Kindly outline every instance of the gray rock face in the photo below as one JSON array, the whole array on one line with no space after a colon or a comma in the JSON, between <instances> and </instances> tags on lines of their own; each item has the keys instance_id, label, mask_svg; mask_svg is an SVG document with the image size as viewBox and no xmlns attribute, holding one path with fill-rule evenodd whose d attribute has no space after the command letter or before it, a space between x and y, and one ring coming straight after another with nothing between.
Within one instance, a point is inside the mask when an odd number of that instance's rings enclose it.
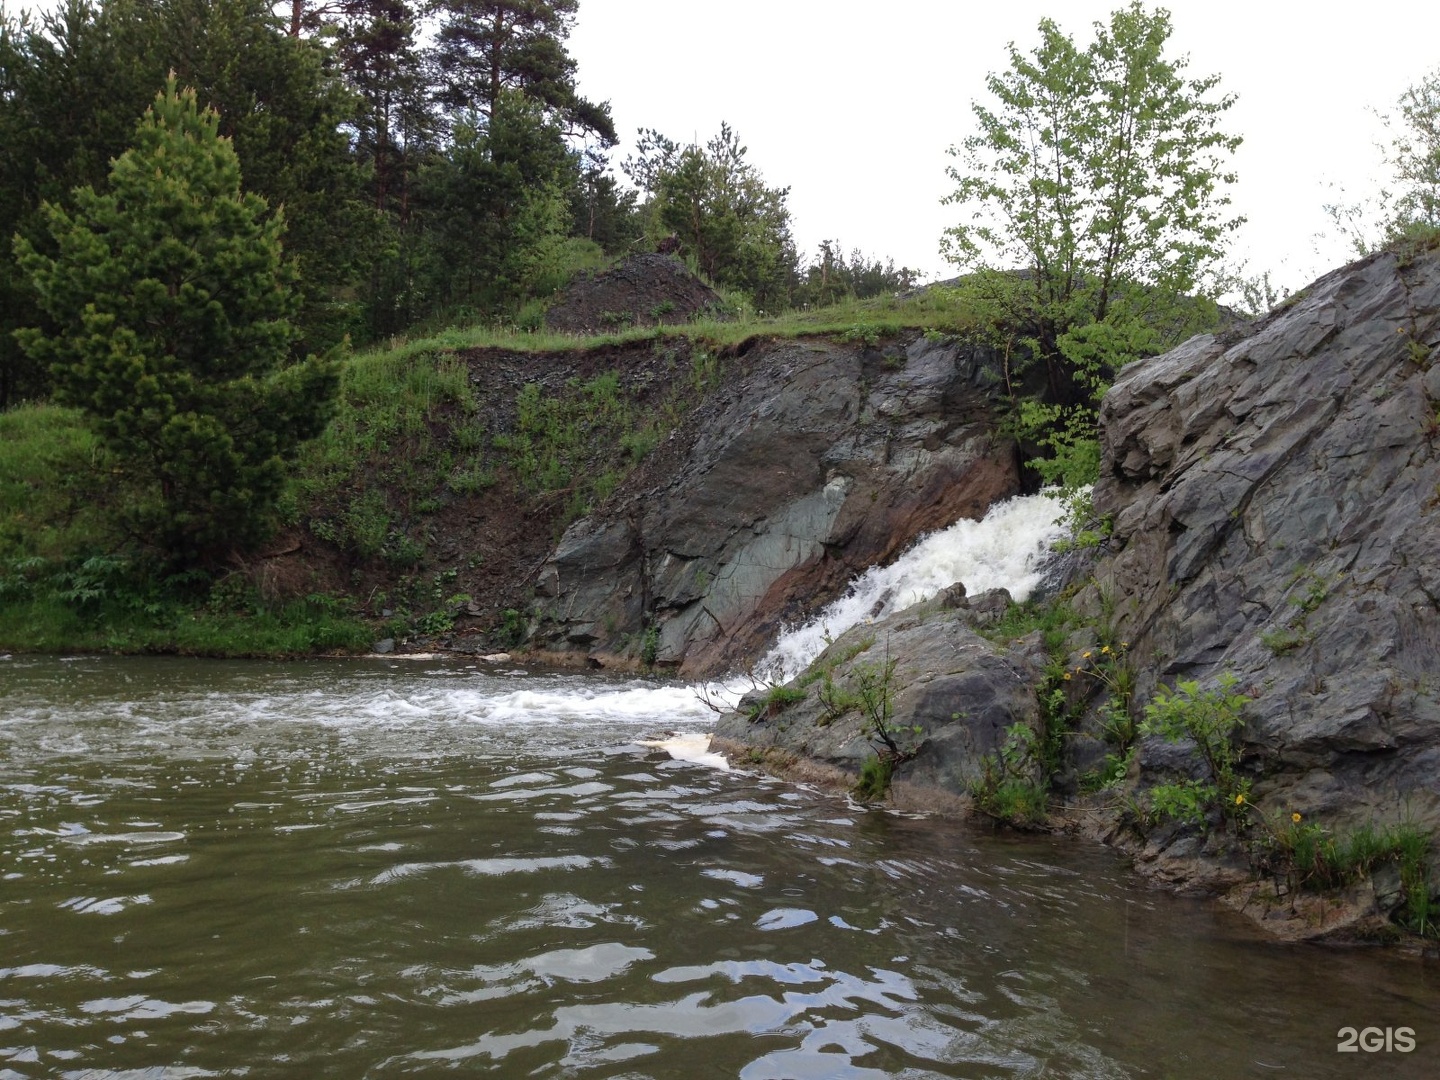
<instances>
[{"instance_id":1,"label":"gray rock face","mask_svg":"<svg viewBox=\"0 0 1440 1080\"><path fill-rule=\"evenodd\" d=\"M896 557L918 534L983 514L993 501L1018 492L1018 469L1012 448L994 437L991 358L982 350L919 338L905 347L877 348L817 342L782 342L759 346L748 358L750 374L732 383L698 416L682 457L652 489L617 511L573 523L539 574L535 643L557 652L635 653L641 639L657 661L696 676L744 666L759 656L784 622L801 622L840 592L857 572Z\"/></svg>"},{"instance_id":2,"label":"gray rock face","mask_svg":"<svg viewBox=\"0 0 1440 1080\"><path fill-rule=\"evenodd\" d=\"M1230 674L1247 700L1239 771L1253 784L1251 805L1278 823L1295 813L1340 837L1359 826L1407 823L1440 836L1440 252L1406 260L1382 254L1327 275L1279 312L1220 337L1204 336L1126 369L1102 403L1102 468L1094 494L1097 511L1113 519L1113 534L1100 551L1067 563L1071 582L1084 583L1071 603L1088 624L1072 632L1064 648L1074 672L1088 662L1104 628L1135 674L1132 719L1162 686L1195 679L1208 689ZM768 749L824 762L842 779L875 752L875 714L851 702L837 711L833 686L853 691L868 671L891 661L892 727L914 752L896 779L962 794L1016 722L1038 729L1037 695L1046 661L1038 635L999 648L975 634L1003 613L1004 597L968 597L954 588L931 601L840 637L807 674L791 686L806 696L790 703L753 695L748 710L722 718L715 734L723 747ZM1256 880L1247 851L1225 830L1121 818L1125 801L1164 781L1210 778L1194 744L1142 737L1122 787L1086 802L1078 778L1108 765L1098 702L1116 682L1063 675L1069 705L1090 712L1066 739L1057 783L1085 809L1072 824L1133 851L1139 867L1161 881L1229 890L1228 901L1285 937L1361 936L1393 931L1387 920L1400 892L1391 866L1337 898L1281 896L1272 880ZM833 522L844 522L849 492Z\"/></svg>"},{"instance_id":3,"label":"gray rock face","mask_svg":"<svg viewBox=\"0 0 1440 1080\"><path fill-rule=\"evenodd\" d=\"M1287 307L1226 341L1206 336L1126 369L1103 401L1103 474L1095 490L1096 509L1114 518L1111 554L1096 562L1092 609L1100 592L1115 600L1119 633L1130 641L1142 700L1161 683L1234 674L1253 699L1245 735L1258 795L1270 805L1335 824L1411 819L1426 829L1440 826L1440 432L1436 417L1440 386L1440 258L1432 254L1408 263L1383 254L1325 276Z\"/></svg>"}]
</instances>

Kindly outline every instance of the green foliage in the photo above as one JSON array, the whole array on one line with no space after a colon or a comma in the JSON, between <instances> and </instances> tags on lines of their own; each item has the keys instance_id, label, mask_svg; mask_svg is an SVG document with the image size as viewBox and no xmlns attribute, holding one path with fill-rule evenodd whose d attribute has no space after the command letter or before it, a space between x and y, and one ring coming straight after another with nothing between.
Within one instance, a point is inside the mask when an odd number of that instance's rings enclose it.
<instances>
[{"instance_id":1,"label":"green foliage","mask_svg":"<svg viewBox=\"0 0 1440 1080\"><path fill-rule=\"evenodd\" d=\"M539 104L518 93L502 92L483 123L467 119L454 124L451 143L420 176L420 198L426 214L433 257L434 301L452 307L469 303L486 312L518 304L523 297L551 292L564 282L567 270L569 213L565 187L571 163L562 131Z\"/></svg>"},{"instance_id":2,"label":"green foliage","mask_svg":"<svg viewBox=\"0 0 1440 1080\"><path fill-rule=\"evenodd\" d=\"M1434 69L1409 86L1397 100L1397 112L1380 116L1391 136L1385 155L1390 181L1374 196L1349 202L1343 189L1337 189L1336 201L1322 205L1336 236L1357 258L1385 248L1400 252L1403 256L1434 247L1440 236L1440 68Z\"/></svg>"},{"instance_id":3,"label":"green foliage","mask_svg":"<svg viewBox=\"0 0 1440 1080\"><path fill-rule=\"evenodd\" d=\"M1233 692L1238 680L1227 672L1219 678L1216 690L1202 691L1198 682L1182 681L1172 690L1162 687L1155 699L1147 705L1139 731L1141 735L1155 735L1172 742L1191 740L1207 766L1210 780L1189 780L1157 786L1151 790L1152 804L1158 815L1199 822L1212 809L1218 808L1232 818L1244 811L1250 784L1236 773L1241 754L1233 739L1243 725L1243 711L1249 700L1245 695Z\"/></svg>"},{"instance_id":4,"label":"green foliage","mask_svg":"<svg viewBox=\"0 0 1440 1080\"><path fill-rule=\"evenodd\" d=\"M96 437L77 410L29 406L0 412L0 559L35 556L64 559L105 548L105 500L101 496L109 480L95 467L100 451Z\"/></svg>"},{"instance_id":5,"label":"green foliage","mask_svg":"<svg viewBox=\"0 0 1440 1080\"><path fill-rule=\"evenodd\" d=\"M1131 747L1124 751L1107 754L1098 768L1077 778L1082 792L1093 793L1118 787L1126 780L1135 757L1136 748Z\"/></svg>"},{"instance_id":6,"label":"green foliage","mask_svg":"<svg viewBox=\"0 0 1440 1080\"><path fill-rule=\"evenodd\" d=\"M853 795L862 802L870 802L883 800L892 782L896 761L892 756L882 754L862 760L858 779L852 790Z\"/></svg>"},{"instance_id":7,"label":"green foliage","mask_svg":"<svg viewBox=\"0 0 1440 1080\"><path fill-rule=\"evenodd\" d=\"M897 660L888 656L888 649L887 656L878 663L853 663L848 674L849 690L862 717L862 734L880 744L883 754L897 764L913 758L919 747L919 740L923 735L923 729L918 726L905 728L895 724L892 683Z\"/></svg>"},{"instance_id":8,"label":"green foliage","mask_svg":"<svg viewBox=\"0 0 1440 1080\"><path fill-rule=\"evenodd\" d=\"M618 141L607 103L596 105L581 97L575 86L575 64L563 45L574 24L579 0L440 0L435 6L441 15L434 57L442 77L437 88L445 106L462 111L470 110L492 118L506 93L518 94L532 104L544 107L556 121L595 135L606 147Z\"/></svg>"},{"instance_id":9,"label":"green foliage","mask_svg":"<svg viewBox=\"0 0 1440 1080\"><path fill-rule=\"evenodd\" d=\"M1185 60L1165 57L1171 27L1167 11L1146 12L1138 1L1094 25L1094 39L1083 49L1048 18L1039 23L1040 43L1028 54L1011 44L1009 69L986 79L991 101L971 103L977 131L949 152L961 162L948 170L957 187L946 201L963 209L966 218L945 234L946 257L977 272L964 284L989 311L1016 375L1039 363L1045 372L1041 402L1018 416L1019 437L1055 460L1048 477L1079 485L1093 481L1095 411L1101 394L1123 365L1182 339L1197 321L1214 320L1214 308L1191 298L1216 294L1222 283L1218 269L1226 238L1242 221L1228 216L1225 189L1235 178L1225 163L1241 142L1218 127L1234 97L1212 95L1219 78L1186 79Z\"/></svg>"},{"instance_id":10,"label":"green foliage","mask_svg":"<svg viewBox=\"0 0 1440 1080\"><path fill-rule=\"evenodd\" d=\"M1436 922L1440 913L1440 906L1433 897L1430 876L1429 856L1432 844L1431 836L1410 825L1400 825L1392 833L1394 846L1400 869L1402 888L1406 898L1406 922L1411 930L1423 936L1433 937L1440 936L1440 925Z\"/></svg>"},{"instance_id":11,"label":"green foliage","mask_svg":"<svg viewBox=\"0 0 1440 1080\"><path fill-rule=\"evenodd\" d=\"M640 654L642 662L648 667L653 667L659 657L660 633L658 625L652 623L647 625L641 639Z\"/></svg>"},{"instance_id":12,"label":"green foliage","mask_svg":"<svg viewBox=\"0 0 1440 1080\"><path fill-rule=\"evenodd\" d=\"M470 595L462 593L450 596L440 606L416 622L415 628L418 633L431 636L436 636L448 633L454 628L457 613L472 601Z\"/></svg>"},{"instance_id":13,"label":"green foliage","mask_svg":"<svg viewBox=\"0 0 1440 1080\"><path fill-rule=\"evenodd\" d=\"M821 704L824 711L819 725L824 726L859 706L859 699L852 691L836 682L832 669L827 667L818 671L817 699Z\"/></svg>"},{"instance_id":14,"label":"green foliage","mask_svg":"<svg viewBox=\"0 0 1440 1080\"><path fill-rule=\"evenodd\" d=\"M1408 822L1392 826L1362 825L1343 837L1334 835L1319 823L1305 820L1297 811L1277 824L1251 803L1247 805L1252 821L1263 828L1263 837L1251 847L1260 867L1285 877L1292 888L1325 891L1359 883L1387 864L1398 865L1405 905L1400 921L1417 934L1437 936L1436 905L1431 896L1429 859L1432 837Z\"/></svg>"},{"instance_id":15,"label":"green foliage","mask_svg":"<svg viewBox=\"0 0 1440 1080\"><path fill-rule=\"evenodd\" d=\"M770 685L760 700L753 704L748 715L751 722L778 715L790 706L806 699L808 693L804 687L781 684Z\"/></svg>"},{"instance_id":16,"label":"green foliage","mask_svg":"<svg viewBox=\"0 0 1440 1080\"><path fill-rule=\"evenodd\" d=\"M502 642L509 646L517 646L523 643L528 635L527 628L527 621L523 612L513 608L503 611L499 635Z\"/></svg>"},{"instance_id":17,"label":"green foliage","mask_svg":"<svg viewBox=\"0 0 1440 1080\"><path fill-rule=\"evenodd\" d=\"M1151 808L1156 817L1194 824L1202 824L1219 797L1216 785L1193 779L1187 779L1157 785L1150 790Z\"/></svg>"},{"instance_id":18,"label":"green foliage","mask_svg":"<svg viewBox=\"0 0 1440 1080\"><path fill-rule=\"evenodd\" d=\"M1436 68L1407 88L1398 101L1399 116L1388 121L1395 132L1388 157L1396 186L1386 226L1387 242L1391 243L1426 232L1433 234L1440 230L1440 68Z\"/></svg>"},{"instance_id":19,"label":"green foliage","mask_svg":"<svg viewBox=\"0 0 1440 1080\"><path fill-rule=\"evenodd\" d=\"M1221 243L1240 221L1226 218L1225 186L1235 181L1223 163L1241 141L1218 130L1220 118L1233 104L1234 96L1210 97L1219 78L1186 79L1184 58L1167 59L1163 53L1172 29L1164 9L1148 14L1137 1L1094 26L1094 40L1083 50L1050 19L1040 22L1041 43L1028 56L1011 44L1009 70L986 79L995 106L972 104L979 132L951 151L964 165L949 171L958 186L949 201L970 211L971 219L947 232L950 255L959 263L989 265L995 257L1018 261L1034 274L1029 287L1042 315L1055 327L1055 343L1072 329L1103 321L1127 285L1146 282L1178 295L1196 290L1221 254Z\"/></svg>"},{"instance_id":20,"label":"green foliage","mask_svg":"<svg viewBox=\"0 0 1440 1080\"><path fill-rule=\"evenodd\" d=\"M1020 826L1041 825L1045 820L1048 808L1048 793L1044 785L1031 780L1010 778L998 783L979 804L984 811L996 819Z\"/></svg>"},{"instance_id":21,"label":"green foliage","mask_svg":"<svg viewBox=\"0 0 1440 1080\"><path fill-rule=\"evenodd\" d=\"M621 385L619 373L611 371L586 380L571 378L562 393L546 393L538 383L527 384L517 396L514 431L495 435L494 446L503 453L524 490L549 491L567 488L578 482L594 498L604 497L601 488L614 486L615 476L590 473L585 466L595 455L597 446L619 446L632 464L636 464L658 443L664 415L646 415Z\"/></svg>"},{"instance_id":22,"label":"green foliage","mask_svg":"<svg viewBox=\"0 0 1440 1080\"><path fill-rule=\"evenodd\" d=\"M302 442L323 428L336 381L335 364L313 358L300 365L285 366L295 334L291 324L293 271L281 258L282 221L255 195L241 195L238 161L229 142L220 138L216 113L199 110L194 92L178 92L173 78L136 130L135 145L114 161L109 191L77 190L75 215L51 204L45 210L56 255L45 254L24 237L16 238L17 255L57 332L27 329L17 335L28 355L51 368L59 401L82 408L137 492L129 523L134 532L181 561L212 561L227 551L252 545L267 534L284 479L285 464Z\"/></svg>"},{"instance_id":23,"label":"green foliage","mask_svg":"<svg viewBox=\"0 0 1440 1080\"><path fill-rule=\"evenodd\" d=\"M838 239L821 240L814 260L804 269L800 283L792 290L791 303L798 307L831 305L845 299L862 299L900 292L914 288L918 283L918 275L907 267L896 268L892 259L883 262L869 258L856 248L846 256Z\"/></svg>"},{"instance_id":24,"label":"green foliage","mask_svg":"<svg viewBox=\"0 0 1440 1080\"><path fill-rule=\"evenodd\" d=\"M1260 640L1274 655L1278 656L1306 645L1315 637L1307 628L1308 618L1329 596L1334 582L1321 577L1308 568L1300 567L1290 577L1289 584L1294 591L1289 600L1289 605L1296 610L1283 625L1261 633Z\"/></svg>"},{"instance_id":25,"label":"green foliage","mask_svg":"<svg viewBox=\"0 0 1440 1080\"><path fill-rule=\"evenodd\" d=\"M1329 596L1331 583L1311 571L1302 568L1293 576L1293 582L1305 586L1304 591L1291 598L1290 603L1306 615L1313 613Z\"/></svg>"},{"instance_id":26,"label":"green foliage","mask_svg":"<svg viewBox=\"0 0 1440 1080\"><path fill-rule=\"evenodd\" d=\"M981 811L998 820L1023 827L1040 823L1045 818L1048 800L1047 786L1036 777L1042 741L1030 725L1017 722L1006 729L1005 738L995 753L986 755L982 760L982 774L970 787L975 804Z\"/></svg>"},{"instance_id":27,"label":"green foliage","mask_svg":"<svg viewBox=\"0 0 1440 1080\"><path fill-rule=\"evenodd\" d=\"M207 576L193 572L170 574L153 565L110 554L57 562L36 558L0 562L0 650L57 651L161 652L216 656L296 655L328 650L361 651L372 641L369 629L356 619L347 604L321 595L281 605L263 603L251 583L232 574L212 584Z\"/></svg>"},{"instance_id":28,"label":"green foliage","mask_svg":"<svg viewBox=\"0 0 1440 1080\"><path fill-rule=\"evenodd\" d=\"M1043 601L1012 602L998 621L982 631L985 636L998 644L1017 642L1034 632L1039 631L1047 653L1054 657L1060 653L1070 632L1079 622L1079 617L1070 605L1057 598Z\"/></svg>"},{"instance_id":29,"label":"green foliage","mask_svg":"<svg viewBox=\"0 0 1440 1080\"><path fill-rule=\"evenodd\" d=\"M156 4L111 0L89 3L72 0L35 20L0 18L0 164L0 235L6 249L16 231L43 249L50 243L42 201L69 208L73 188L101 185L134 136L135 124L170 71L221 114L220 134L231 139L244 167L246 188L288 212L287 252L305 265L293 321L304 350L334 345L354 324L356 308L350 288L356 283L375 231L373 218L359 201L359 179L342 126L351 104L320 42L286 36L271 17L265 0L171 0ZM0 409L17 398L44 396L50 389L49 372L17 347L10 331L31 325L53 331L18 265L0 258Z\"/></svg>"},{"instance_id":30,"label":"green foliage","mask_svg":"<svg viewBox=\"0 0 1440 1080\"><path fill-rule=\"evenodd\" d=\"M1312 640L1311 636L1305 629L1292 627L1284 627L1273 630L1262 632L1260 636L1261 643L1267 647L1273 655L1278 656L1301 647Z\"/></svg>"}]
</instances>

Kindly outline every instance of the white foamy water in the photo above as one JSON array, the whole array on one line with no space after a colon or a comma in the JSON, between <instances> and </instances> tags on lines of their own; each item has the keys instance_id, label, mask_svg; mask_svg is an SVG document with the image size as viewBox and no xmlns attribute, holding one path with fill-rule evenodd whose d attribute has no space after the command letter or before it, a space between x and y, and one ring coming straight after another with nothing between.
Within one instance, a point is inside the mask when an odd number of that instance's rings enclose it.
<instances>
[{"instance_id":1,"label":"white foamy water","mask_svg":"<svg viewBox=\"0 0 1440 1080\"><path fill-rule=\"evenodd\" d=\"M1039 494L1016 497L993 506L981 521L962 520L945 529L925 536L890 565L870 568L853 582L846 594L826 607L819 616L804 626L788 629L756 668L761 677L782 682L798 675L824 650L827 642L866 619L879 619L933 597L947 586L961 581L970 595L1005 587L1016 601L1024 600L1040 581L1040 566L1044 555L1065 530L1056 523L1061 509L1055 499Z\"/></svg>"}]
</instances>

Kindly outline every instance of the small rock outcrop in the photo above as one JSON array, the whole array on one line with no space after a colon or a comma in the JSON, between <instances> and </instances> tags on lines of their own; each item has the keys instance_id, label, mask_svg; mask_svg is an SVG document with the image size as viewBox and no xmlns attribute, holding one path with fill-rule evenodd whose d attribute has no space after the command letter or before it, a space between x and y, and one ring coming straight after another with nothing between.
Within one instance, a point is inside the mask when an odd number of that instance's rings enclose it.
<instances>
[{"instance_id":1,"label":"small rock outcrop","mask_svg":"<svg viewBox=\"0 0 1440 1080\"><path fill-rule=\"evenodd\" d=\"M718 722L714 735L720 749L742 758L748 753L774 751L815 761L853 777L867 760L884 751L887 736L904 756L894 773L897 787L962 795L981 779L984 760L998 752L1013 724L1035 727L1040 715L1034 690L1046 659L1036 637L1017 647L999 647L976 632L1011 603L1004 589L967 599L963 588L950 588L935 598L869 624L856 625L837 638L813 663L806 676L790 684L799 702L761 688ZM910 804L925 805L925 798L907 789Z\"/></svg>"},{"instance_id":2,"label":"small rock outcrop","mask_svg":"<svg viewBox=\"0 0 1440 1080\"><path fill-rule=\"evenodd\" d=\"M538 615L530 640L551 652L605 656L627 652L695 676L743 669L760 657L784 623L802 622L841 592L864 568L893 559L920 534L983 514L993 502L1019 491L1019 471L1013 447L995 436L994 357L981 348L920 338L906 345L790 341L756 346L746 375L730 381L646 463L656 485L571 526L537 576Z\"/></svg>"},{"instance_id":3,"label":"small rock outcrop","mask_svg":"<svg viewBox=\"0 0 1440 1080\"><path fill-rule=\"evenodd\" d=\"M603 272L582 274L567 285L546 313L546 325L550 330L577 333L599 333L634 326L673 325L688 323L699 315L719 310L724 303L716 292L688 270L683 262L669 254L636 254Z\"/></svg>"}]
</instances>

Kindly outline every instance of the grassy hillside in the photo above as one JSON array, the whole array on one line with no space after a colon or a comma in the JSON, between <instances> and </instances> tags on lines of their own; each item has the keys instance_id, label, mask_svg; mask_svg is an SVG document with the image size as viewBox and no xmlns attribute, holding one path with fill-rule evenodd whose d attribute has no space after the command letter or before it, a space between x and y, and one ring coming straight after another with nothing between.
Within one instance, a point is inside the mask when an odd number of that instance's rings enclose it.
<instances>
[{"instance_id":1,"label":"grassy hillside","mask_svg":"<svg viewBox=\"0 0 1440 1080\"><path fill-rule=\"evenodd\" d=\"M940 288L905 300L884 298L789 314L588 336L455 329L352 356L345 365L336 413L325 433L304 449L283 502L279 531L267 548L209 573L166 574L147 558L143 538L122 535L116 524L123 487L78 413L51 406L25 406L0 414L0 649L162 651L219 655L269 655L363 648L378 637L457 634L479 646L501 646L514 639L526 601L522 585L567 524L607 497L726 375L756 340L814 335L871 343L906 332L971 333L977 321L958 293Z\"/></svg>"}]
</instances>

